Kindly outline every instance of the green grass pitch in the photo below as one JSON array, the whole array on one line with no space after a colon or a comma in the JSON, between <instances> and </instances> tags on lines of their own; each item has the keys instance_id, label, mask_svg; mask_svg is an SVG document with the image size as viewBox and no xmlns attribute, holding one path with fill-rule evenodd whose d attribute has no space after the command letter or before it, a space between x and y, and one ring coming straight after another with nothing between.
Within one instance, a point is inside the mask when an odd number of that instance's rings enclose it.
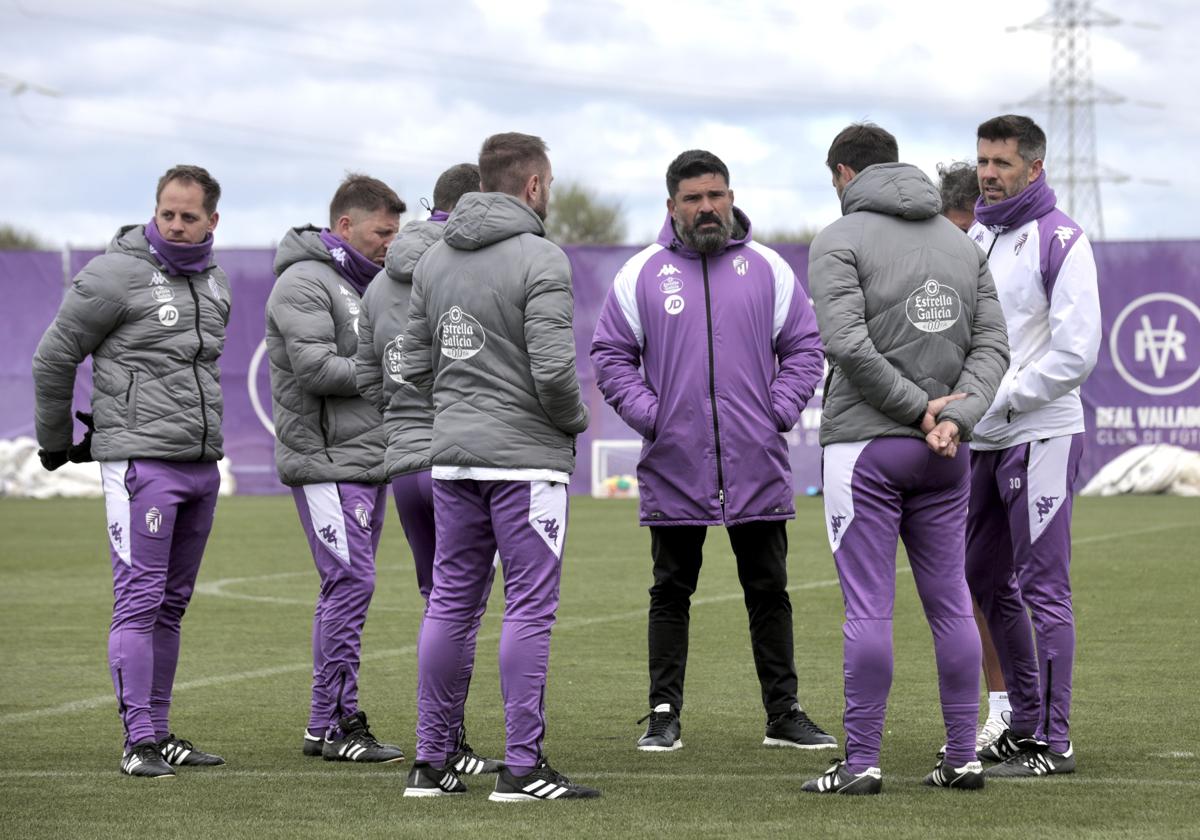
<instances>
[{"instance_id":1,"label":"green grass pitch","mask_svg":"<svg viewBox=\"0 0 1200 840\"><path fill-rule=\"evenodd\" d=\"M310 623L317 578L290 497L222 499L197 591L187 616L172 719L174 732L226 757L223 768L183 768L172 782L136 780L119 775L120 728L104 658L112 593L101 501L4 501L0 506L0 631L3 641L0 717L6 737L0 752L0 838L174 837L265 838L472 837L780 837L849 838L1004 837L1103 838L1196 837L1200 832L1197 572L1200 559L1200 500L1157 498L1081 499L1076 508L1073 575L1078 633L1073 727L1080 772L1070 777L991 784L980 793L926 789L919 784L943 741L930 638L901 552L895 629L896 669L883 746L884 796L867 799L802 796L798 785L823 770L833 753L762 748L764 723L732 557L724 534L710 530L706 563L694 607L682 751L644 755L633 748L646 705L645 618L650 571L647 532L636 527L633 502L574 499L548 689L547 755L558 769L605 792L598 802L499 804L486 801L493 777L469 778L469 795L451 800L406 800L400 796L409 762L388 767L352 766L302 757L300 749L308 702ZM360 700L377 735L413 753L415 719L415 642L421 605L401 528L390 514L380 555L377 590L365 633ZM813 717L841 739L841 599L821 520L820 500L801 499L791 536L790 569L802 701ZM483 627L467 716L471 742L480 753L502 755L504 733L495 660L502 602L496 591Z\"/></svg>"}]
</instances>

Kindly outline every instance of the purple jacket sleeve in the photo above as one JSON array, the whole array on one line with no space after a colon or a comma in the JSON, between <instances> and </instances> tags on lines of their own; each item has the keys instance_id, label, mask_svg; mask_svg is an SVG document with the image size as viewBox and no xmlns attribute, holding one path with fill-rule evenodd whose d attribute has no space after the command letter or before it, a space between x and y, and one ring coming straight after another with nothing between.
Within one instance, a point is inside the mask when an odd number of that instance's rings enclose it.
<instances>
[{"instance_id":1,"label":"purple jacket sleeve","mask_svg":"<svg viewBox=\"0 0 1200 840\"><path fill-rule=\"evenodd\" d=\"M807 296L793 275L790 280L794 288L784 321L775 341L775 349L780 366L770 389L771 406L779 432L787 431L795 426L821 378L824 364L824 355L814 312Z\"/></svg>"},{"instance_id":2,"label":"purple jacket sleeve","mask_svg":"<svg viewBox=\"0 0 1200 840\"><path fill-rule=\"evenodd\" d=\"M622 269L609 293L597 323L590 353L598 387L607 401L628 425L646 439L653 439L658 405L658 398L645 381L640 370L642 343L641 327L635 297L637 276Z\"/></svg>"}]
</instances>

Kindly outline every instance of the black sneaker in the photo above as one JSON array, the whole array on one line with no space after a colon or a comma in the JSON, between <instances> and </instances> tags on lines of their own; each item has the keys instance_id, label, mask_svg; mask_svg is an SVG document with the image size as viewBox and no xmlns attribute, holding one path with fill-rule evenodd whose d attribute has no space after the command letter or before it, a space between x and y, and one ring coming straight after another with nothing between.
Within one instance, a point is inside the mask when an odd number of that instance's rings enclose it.
<instances>
[{"instance_id":1,"label":"black sneaker","mask_svg":"<svg viewBox=\"0 0 1200 840\"><path fill-rule=\"evenodd\" d=\"M663 703L655 707L649 714L638 721L639 724L649 720L646 732L637 742L637 748L642 751L674 751L682 748L680 719L669 704Z\"/></svg>"},{"instance_id":2,"label":"black sneaker","mask_svg":"<svg viewBox=\"0 0 1200 840\"><path fill-rule=\"evenodd\" d=\"M837 739L823 730L808 717L798 704L794 704L791 709L781 714L768 718L763 745L775 747L787 747L811 750L833 748L837 748Z\"/></svg>"},{"instance_id":3,"label":"black sneaker","mask_svg":"<svg viewBox=\"0 0 1200 840\"><path fill-rule=\"evenodd\" d=\"M394 763L404 760L404 753L398 746L379 743L370 732L365 712L359 711L354 714L341 719L338 724L342 736L336 740L326 738L322 750L324 761L351 761L367 763Z\"/></svg>"},{"instance_id":4,"label":"black sneaker","mask_svg":"<svg viewBox=\"0 0 1200 840\"><path fill-rule=\"evenodd\" d=\"M178 738L173 733L168 735L156 744L163 757L171 766L217 766L225 764L225 760L218 755L206 753L195 748L190 741Z\"/></svg>"},{"instance_id":5,"label":"black sneaker","mask_svg":"<svg viewBox=\"0 0 1200 840\"><path fill-rule=\"evenodd\" d=\"M950 768L944 760L939 760L933 771L924 778L923 783L928 786L975 790L984 788L984 778L982 764L978 761L971 762L959 768Z\"/></svg>"},{"instance_id":6,"label":"black sneaker","mask_svg":"<svg viewBox=\"0 0 1200 840\"><path fill-rule=\"evenodd\" d=\"M506 766L500 771L494 791L488 796L490 801L501 802L599 798L601 794L599 790L574 783L561 774L551 768L543 757L531 772L523 776L514 776Z\"/></svg>"},{"instance_id":7,"label":"black sneaker","mask_svg":"<svg viewBox=\"0 0 1200 840\"><path fill-rule=\"evenodd\" d=\"M1076 768L1073 745L1069 744L1065 754L1052 751L1047 744L1034 741L1032 746L1028 746L1004 762L990 767L984 774L990 778L1023 778L1074 773Z\"/></svg>"},{"instance_id":8,"label":"black sneaker","mask_svg":"<svg viewBox=\"0 0 1200 840\"><path fill-rule=\"evenodd\" d=\"M853 774L846 768L845 759L834 759L828 770L823 774L802 784L801 790L809 793L852 795L873 795L881 793L882 788L881 771L876 767L871 767L858 774Z\"/></svg>"},{"instance_id":9,"label":"black sneaker","mask_svg":"<svg viewBox=\"0 0 1200 840\"><path fill-rule=\"evenodd\" d=\"M321 735L312 735L307 728L304 734L302 751L304 756L315 757L321 757L323 752L324 737Z\"/></svg>"},{"instance_id":10,"label":"black sneaker","mask_svg":"<svg viewBox=\"0 0 1200 840\"><path fill-rule=\"evenodd\" d=\"M447 767L460 774L469 775L476 775L492 773L498 773L504 764L500 761L483 757L476 753L460 734L457 751L447 760Z\"/></svg>"},{"instance_id":11,"label":"black sneaker","mask_svg":"<svg viewBox=\"0 0 1200 840\"><path fill-rule=\"evenodd\" d=\"M1006 761L1022 751L1023 747L1037 743L1034 739L1016 734L1011 728L1005 730L983 749L977 751L977 758L982 761L995 762L1002 762Z\"/></svg>"},{"instance_id":12,"label":"black sneaker","mask_svg":"<svg viewBox=\"0 0 1200 840\"><path fill-rule=\"evenodd\" d=\"M407 797L434 797L459 795L467 793L467 787L449 766L444 769L440 769L427 762L417 761L412 766L403 795Z\"/></svg>"},{"instance_id":13,"label":"black sneaker","mask_svg":"<svg viewBox=\"0 0 1200 840\"><path fill-rule=\"evenodd\" d=\"M163 757L154 741L147 740L132 746L124 753L120 765L121 772L131 776L153 778L175 778L175 772Z\"/></svg>"}]
</instances>

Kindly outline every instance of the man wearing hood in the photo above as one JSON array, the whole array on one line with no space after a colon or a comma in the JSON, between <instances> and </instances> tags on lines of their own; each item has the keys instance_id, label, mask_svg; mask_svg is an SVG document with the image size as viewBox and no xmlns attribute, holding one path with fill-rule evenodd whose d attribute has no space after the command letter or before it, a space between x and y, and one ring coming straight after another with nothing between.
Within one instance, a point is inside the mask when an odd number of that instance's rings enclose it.
<instances>
[{"instance_id":1,"label":"man wearing hood","mask_svg":"<svg viewBox=\"0 0 1200 840\"><path fill-rule=\"evenodd\" d=\"M1013 358L995 399L975 430L967 540L967 579L988 623L999 654L1012 710L1009 730L980 754L983 759L1002 762L986 770L989 777L1032 777L1073 772L1076 766L1069 727L1075 637L1070 579L1072 499L1086 429L1079 389L1096 364L1102 335L1096 269L1090 241L1076 223L1059 210L1042 168L1047 138L1027 116L1005 115L983 122L977 131L978 173L981 196L969 235L986 251L1006 317Z\"/></svg>"},{"instance_id":2,"label":"man wearing hood","mask_svg":"<svg viewBox=\"0 0 1200 840\"><path fill-rule=\"evenodd\" d=\"M830 367L825 389L820 434L827 533L843 591L846 758L801 788L814 793L861 795L881 792L880 753L886 704L893 673L892 637L897 539L904 541L916 587L932 631L947 738L944 757L924 780L927 785L967 789L983 787L983 773L974 753L981 649L964 571L964 534L969 490L969 458L965 442L992 399L1008 361L1004 321L984 255L943 215L938 190L918 168L898 162L896 138L876 125L856 123L836 136L826 157L844 215L819 234L810 247L809 283Z\"/></svg>"},{"instance_id":3,"label":"man wearing hood","mask_svg":"<svg viewBox=\"0 0 1200 840\"><path fill-rule=\"evenodd\" d=\"M822 374L822 350L812 309L792 270L777 253L752 240L749 218L735 205L726 165L709 151L691 150L680 154L666 170L668 215L657 243L636 254L618 273L598 321L590 353L599 389L624 421L645 439L638 469L641 525L650 527L654 582L649 591L649 724L637 747L645 751L672 751L682 747L680 718L687 658L690 598L696 590L707 526L726 526L744 593L753 654L767 720L764 745L810 749L834 748L837 741L814 724L798 703L791 604L787 590L787 521L795 516L792 476L784 433L796 425Z\"/></svg>"},{"instance_id":4,"label":"man wearing hood","mask_svg":"<svg viewBox=\"0 0 1200 840\"><path fill-rule=\"evenodd\" d=\"M380 412L357 392L355 372L361 297L381 266L406 205L385 183L361 174L349 174L332 197L329 228L306 226L290 229L277 250L274 269L278 278L266 303L266 329L276 441L276 466L281 481L290 487L321 580L311 633L314 664L310 711L302 753L332 761L395 762L404 758L400 748L378 742L369 730L365 713L358 708L358 679L362 633L375 584L375 559L386 511L384 462L385 442Z\"/></svg>"},{"instance_id":5,"label":"man wearing hood","mask_svg":"<svg viewBox=\"0 0 1200 840\"><path fill-rule=\"evenodd\" d=\"M33 366L39 458L50 471L67 462L100 461L115 593L107 656L126 738L120 769L130 776L171 778L173 765L220 765L225 761L171 734L168 719L179 650L182 617L190 599L214 515L220 481L216 462L222 458L222 401L218 366L230 312L230 283L211 255L221 187L204 168L184 164L168 170L157 183L155 216L148 224L121 227L104 254L91 260L75 278L35 354ZM71 404L77 366L90 354L93 360L92 414L75 414L89 429L79 444L72 445Z\"/></svg>"},{"instance_id":6,"label":"man wearing hood","mask_svg":"<svg viewBox=\"0 0 1200 840\"><path fill-rule=\"evenodd\" d=\"M467 790L449 761L455 753L466 688L462 675L466 653L473 648L481 600L491 581L494 555L499 550L505 579L505 610L498 654L506 722L506 756L490 800L505 801L594 798L600 791L573 783L550 766L541 750L545 727L544 702L551 628L555 618L567 524L567 484L575 463L575 436L585 431L590 416L581 398L575 363L571 274L566 254L543 236L552 174L545 143L532 135L505 132L486 139L479 157L481 192L464 194L447 221L442 240L433 244L416 267L402 358L402 377L433 399L434 415L430 453L436 521L433 585L419 640L417 751L404 796L454 796Z\"/></svg>"},{"instance_id":7,"label":"man wearing hood","mask_svg":"<svg viewBox=\"0 0 1200 840\"><path fill-rule=\"evenodd\" d=\"M403 381L400 363L416 264L432 244L441 239L447 219L463 193L479 191L479 168L473 163L461 163L443 172L434 185L432 214L428 220L414 220L405 225L387 250L385 269L376 276L363 296L359 324L356 370L358 392L382 413L387 437L385 473L391 484L397 512L414 560L419 591L427 604L432 590L435 524L429 454L433 423L433 407L429 397ZM456 772L471 774L498 772L499 762L476 755L467 742L461 718L451 722L459 741L449 764ZM474 665L474 632L463 658L462 678L468 686ZM481 597L476 621L482 618L491 589L490 579Z\"/></svg>"}]
</instances>

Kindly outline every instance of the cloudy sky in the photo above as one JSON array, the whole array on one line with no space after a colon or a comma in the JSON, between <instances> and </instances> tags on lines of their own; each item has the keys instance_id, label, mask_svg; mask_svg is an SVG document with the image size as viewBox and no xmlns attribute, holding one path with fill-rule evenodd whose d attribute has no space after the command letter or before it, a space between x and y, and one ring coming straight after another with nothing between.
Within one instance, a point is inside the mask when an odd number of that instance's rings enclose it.
<instances>
[{"instance_id":1,"label":"cloudy sky","mask_svg":"<svg viewBox=\"0 0 1200 840\"><path fill-rule=\"evenodd\" d=\"M550 144L556 179L583 183L623 208L630 243L652 239L663 217L665 165L683 148L706 147L729 163L737 201L761 232L822 227L839 213L823 160L832 136L848 122L870 119L897 134L902 158L933 174L938 162L973 157L975 125L1011 108L1028 113L1048 128L1045 109L1013 106L1047 87L1052 37L1036 30L1005 31L1045 14L1049 0L810 3L613 0L292 1L283 15L274 0L113 0L0 0L0 221L34 232L50 245L105 243L118 225L150 218L155 180L170 164L198 163L208 167L224 186L218 246L273 245L290 225L321 221L336 185L346 170L366 171L390 183L416 213L440 170L476 156L483 137L510 129L541 135ZM1105 230L1109 239L1195 238L1200 234L1200 219L1190 198L1200 192L1200 168L1193 164L1200 138L1195 41L1200 32L1200 5L1187 0L1098 5L1126 17L1126 25L1093 29L1092 58L1096 83L1129 101L1096 109L1098 157L1106 169L1129 180L1102 184Z\"/></svg>"}]
</instances>

